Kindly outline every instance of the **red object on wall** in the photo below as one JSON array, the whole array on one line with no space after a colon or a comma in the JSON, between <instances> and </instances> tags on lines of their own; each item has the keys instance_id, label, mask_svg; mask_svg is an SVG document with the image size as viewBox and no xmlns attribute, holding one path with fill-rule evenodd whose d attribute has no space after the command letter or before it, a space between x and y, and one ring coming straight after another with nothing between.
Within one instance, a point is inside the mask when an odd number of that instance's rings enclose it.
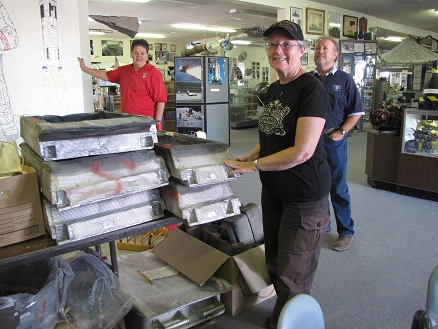
<instances>
[{"instance_id":1,"label":"red object on wall","mask_svg":"<svg viewBox=\"0 0 438 329\"><path fill-rule=\"evenodd\" d=\"M367 29L367 19L365 17L361 17L359 20L359 31L365 33L366 33Z\"/></svg>"}]
</instances>

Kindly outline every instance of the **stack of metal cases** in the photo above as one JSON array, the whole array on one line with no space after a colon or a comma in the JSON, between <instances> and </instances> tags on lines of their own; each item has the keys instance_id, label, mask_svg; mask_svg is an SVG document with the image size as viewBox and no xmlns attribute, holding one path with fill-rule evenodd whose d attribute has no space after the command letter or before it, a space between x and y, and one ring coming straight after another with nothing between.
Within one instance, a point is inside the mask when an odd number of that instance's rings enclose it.
<instances>
[{"instance_id":1,"label":"stack of metal cases","mask_svg":"<svg viewBox=\"0 0 438 329\"><path fill-rule=\"evenodd\" d=\"M158 142L155 146L155 152L163 158L172 178L168 185L160 188L160 193L168 210L191 226L214 221L240 214L240 201L232 192L230 181L241 177L237 175L229 175L230 168L224 166L224 161L232 157L227 144L214 141L191 137L183 134L158 132Z\"/></svg>"},{"instance_id":2,"label":"stack of metal cases","mask_svg":"<svg viewBox=\"0 0 438 329\"><path fill-rule=\"evenodd\" d=\"M151 117L141 117L103 113L95 114L77 114L61 117L53 116L21 117L21 131L25 143L21 144L22 155L26 164L36 169L41 191L44 197L43 206L47 229L58 244L62 244L83 239L152 220L164 216L165 204L158 192L158 188L169 183L169 174L162 158L153 151L154 143L157 140L155 122ZM100 146L96 146L95 139L98 139Z\"/></svg>"},{"instance_id":3,"label":"stack of metal cases","mask_svg":"<svg viewBox=\"0 0 438 329\"><path fill-rule=\"evenodd\" d=\"M46 161L68 159L96 155L135 151L145 149L152 149L157 140L156 129L156 121L149 117L143 117L103 111L95 113L82 113L63 116L24 116L20 118L21 136L30 147Z\"/></svg>"},{"instance_id":4,"label":"stack of metal cases","mask_svg":"<svg viewBox=\"0 0 438 329\"><path fill-rule=\"evenodd\" d=\"M229 175L230 168L228 168L224 165L224 161L232 158L227 144L204 139L196 138L181 134L158 132L158 142L155 146L155 153L163 158L171 176L183 184L193 187L194 186L206 185L230 181L240 177L239 175Z\"/></svg>"},{"instance_id":5,"label":"stack of metal cases","mask_svg":"<svg viewBox=\"0 0 438 329\"><path fill-rule=\"evenodd\" d=\"M74 208L61 211L48 200L43 200L43 209L49 231L53 239L56 239L58 244L62 244L66 242L84 239L91 236L95 236L108 231L108 229L115 230L134 225L150 220L162 217L164 212L165 207L164 203L159 194L157 189L153 189L131 194L128 194Z\"/></svg>"}]
</instances>

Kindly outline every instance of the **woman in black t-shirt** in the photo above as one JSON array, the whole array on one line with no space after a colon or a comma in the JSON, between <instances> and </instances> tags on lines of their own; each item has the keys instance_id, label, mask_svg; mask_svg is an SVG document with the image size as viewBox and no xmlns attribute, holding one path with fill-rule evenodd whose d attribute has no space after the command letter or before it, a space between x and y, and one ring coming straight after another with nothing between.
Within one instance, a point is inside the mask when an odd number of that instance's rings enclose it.
<instances>
[{"instance_id":1,"label":"woman in black t-shirt","mask_svg":"<svg viewBox=\"0 0 438 329\"><path fill-rule=\"evenodd\" d=\"M301 293L309 293L317 267L320 251L325 235L328 222L328 196L330 188L330 170L326 160L323 142L323 129L330 106L329 98L322 84L310 74L306 74L301 65L301 58L306 50L301 29L297 24L288 21L279 21L265 31L267 55L271 66L277 72L279 80L269 86L263 112L259 118L259 143L249 154L224 162L233 169L231 173L259 172L262 185L263 226L265 242L265 259L269 274L276 291L277 299L272 315L267 322L268 328L276 328L280 312L289 299Z\"/></svg>"}]
</instances>

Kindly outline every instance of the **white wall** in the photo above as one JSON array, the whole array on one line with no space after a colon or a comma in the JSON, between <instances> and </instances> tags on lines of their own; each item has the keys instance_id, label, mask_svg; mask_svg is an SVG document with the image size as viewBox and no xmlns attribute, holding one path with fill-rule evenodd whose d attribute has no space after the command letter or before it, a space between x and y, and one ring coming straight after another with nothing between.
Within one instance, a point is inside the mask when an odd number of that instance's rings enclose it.
<instances>
[{"instance_id":1,"label":"white wall","mask_svg":"<svg viewBox=\"0 0 438 329\"><path fill-rule=\"evenodd\" d=\"M18 34L18 44L16 48L3 52L3 70L8 92L10 103L15 119L15 123L19 128L19 116L24 115L66 114L93 111L91 92L87 95L84 91L82 72L79 68L77 57L82 54L80 38L83 33L80 29L82 22L78 17L84 17L86 25L88 13L88 4L87 0L72 1L68 0L58 0L57 6L58 10L58 33L52 33L57 38L51 39L51 44L58 44L61 69L49 71L43 69L44 57L44 48L42 22L40 13L39 0L1 0ZM0 141L7 138L0 132ZM86 30L88 38L88 26Z\"/></svg>"},{"instance_id":2,"label":"white wall","mask_svg":"<svg viewBox=\"0 0 438 329\"><path fill-rule=\"evenodd\" d=\"M120 65L132 64L132 60L130 54L130 43L132 39L127 36L122 38L116 38L105 36L93 36L89 38L93 43L93 55L90 56L90 60L85 64L90 65L92 61L94 63L99 62L94 67L98 69L103 69L108 70L114 68L115 56L102 56L102 40L123 41L123 56L118 56L117 59ZM170 81L171 79L167 71L168 66L173 66L173 60L169 65L160 63L156 64L155 60L156 60L155 52L156 48L155 43L166 44L169 53L171 49L171 45L175 45L175 51L170 53L173 56L181 56L181 52L185 47L185 43L170 43L162 39L146 39L152 49L150 49L149 53L152 57L151 63L159 69L165 71L165 81Z\"/></svg>"}]
</instances>

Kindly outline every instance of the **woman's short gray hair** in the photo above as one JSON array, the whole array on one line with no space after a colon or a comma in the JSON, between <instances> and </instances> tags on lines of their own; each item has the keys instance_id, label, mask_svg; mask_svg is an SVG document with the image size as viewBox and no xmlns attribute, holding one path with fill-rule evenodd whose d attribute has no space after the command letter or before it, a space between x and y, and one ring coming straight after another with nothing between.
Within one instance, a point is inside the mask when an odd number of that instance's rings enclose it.
<instances>
[{"instance_id":1,"label":"woman's short gray hair","mask_svg":"<svg viewBox=\"0 0 438 329\"><path fill-rule=\"evenodd\" d=\"M300 49L303 48L305 48L307 45L306 41L298 40L297 42Z\"/></svg>"}]
</instances>

